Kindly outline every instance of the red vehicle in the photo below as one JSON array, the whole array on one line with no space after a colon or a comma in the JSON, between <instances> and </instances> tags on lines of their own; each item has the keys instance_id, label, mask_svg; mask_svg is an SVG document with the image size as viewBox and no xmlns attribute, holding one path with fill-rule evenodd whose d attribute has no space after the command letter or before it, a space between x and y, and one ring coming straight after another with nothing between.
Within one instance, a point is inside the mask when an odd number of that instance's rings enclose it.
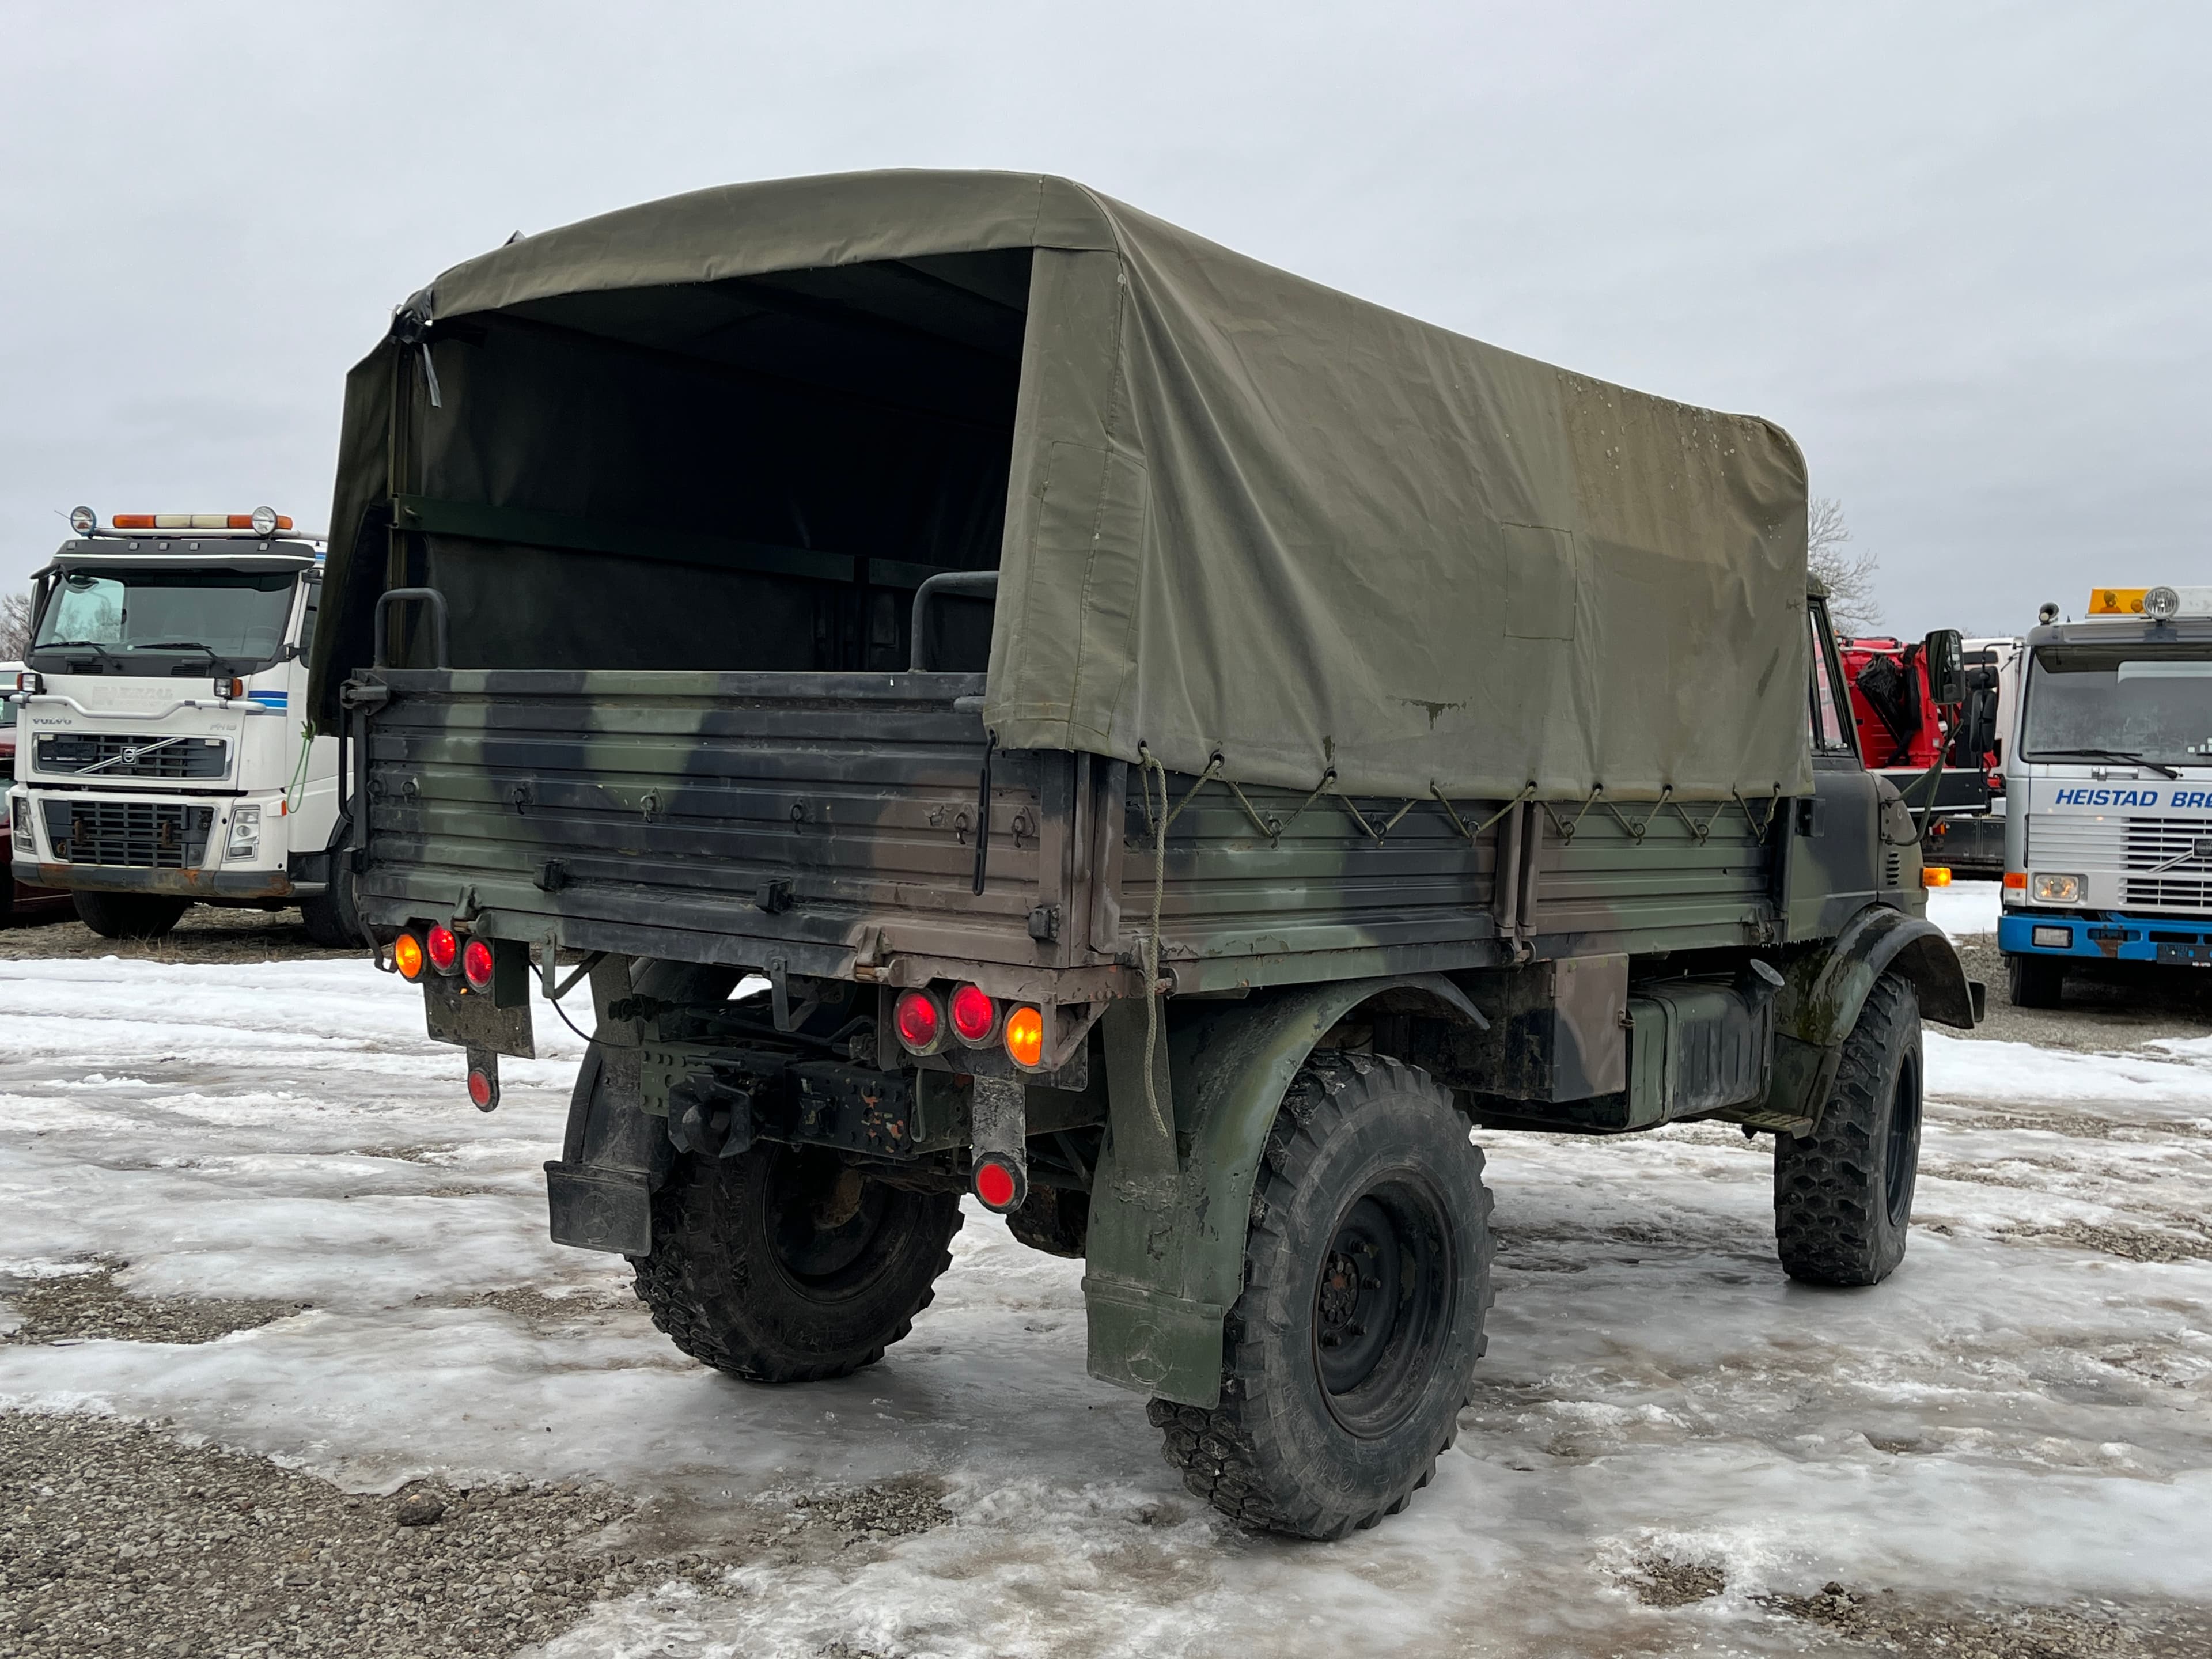
<instances>
[{"instance_id":1,"label":"red vehicle","mask_svg":"<svg viewBox=\"0 0 2212 1659\"><path fill-rule=\"evenodd\" d=\"M69 892L15 881L10 873L0 884L0 927L44 917L73 914L73 903ZM7 787L14 778L18 706L11 701L0 701L0 836L12 841L12 823L9 814L10 796Z\"/></svg>"},{"instance_id":2,"label":"red vehicle","mask_svg":"<svg viewBox=\"0 0 2212 1659\"><path fill-rule=\"evenodd\" d=\"M1936 812L1984 811L2002 787L1997 779L1998 672L1989 652L1970 653L1966 659L1967 701L1956 710L1942 711L1929 697L1928 678L1919 659L1921 643L1876 636L1838 640L1862 755L1866 768L1884 772L1917 811L1930 806L1926 779L1942 748L1945 769L1936 784L1933 805Z\"/></svg>"}]
</instances>

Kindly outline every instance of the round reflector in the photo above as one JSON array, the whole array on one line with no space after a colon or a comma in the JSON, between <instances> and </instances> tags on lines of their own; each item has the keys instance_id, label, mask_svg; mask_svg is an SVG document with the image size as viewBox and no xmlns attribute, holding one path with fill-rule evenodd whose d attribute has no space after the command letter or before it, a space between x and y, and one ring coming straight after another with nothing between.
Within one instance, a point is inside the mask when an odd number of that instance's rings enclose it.
<instances>
[{"instance_id":1,"label":"round reflector","mask_svg":"<svg viewBox=\"0 0 2212 1659\"><path fill-rule=\"evenodd\" d=\"M420 979L424 965L424 951L421 941L412 932L402 932L394 939L392 947L392 963L404 979L412 981Z\"/></svg>"},{"instance_id":2,"label":"round reflector","mask_svg":"<svg viewBox=\"0 0 2212 1659\"><path fill-rule=\"evenodd\" d=\"M451 974L459 963L459 947L458 938L450 928L441 925L432 925L427 935L427 955L431 966L441 974Z\"/></svg>"},{"instance_id":3,"label":"round reflector","mask_svg":"<svg viewBox=\"0 0 2212 1659\"><path fill-rule=\"evenodd\" d=\"M498 1087L493 1078L482 1069L471 1068L467 1074L467 1090L472 1103L480 1110L489 1112L497 1104Z\"/></svg>"},{"instance_id":4,"label":"round reflector","mask_svg":"<svg viewBox=\"0 0 2212 1659\"><path fill-rule=\"evenodd\" d=\"M895 1024L900 1042L908 1051L919 1054L933 1052L943 1036L943 1018L936 1000L924 991L908 990L901 994L895 1007Z\"/></svg>"},{"instance_id":5,"label":"round reflector","mask_svg":"<svg viewBox=\"0 0 2212 1659\"><path fill-rule=\"evenodd\" d=\"M489 988L492 981L495 969L494 953L489 945L481 939L471 939L464 949L462 957L464 973L470 985L479 991Z\"/></svg>"},{"instance_id":6,"label":"round reflector","mask_svg":"<svg viewBox=\"0 0 2212 1659\"><path fill-rule=\"evenodd\" d=\"M1013 1173L1006 1164L994 1161L987 1161L976 1165L972 1176L973 1188L978 1199L988 1207L1000 1212L1013 1206L1018 1188Z\"/></svg>"},{"instance_id":7,"label":"round reflector","mask_svg":"<svg viewBox=\"0 0 2212 1659\"><path fill-rule=\"evenodd\" d=\"M1039 1010L1032 1006L1021 1006L1012 1012L1006 1021L1005 1044L1009 1055L1018 1066L1034 1069L1042 1066L1043 1056L1043 1023Z\"/></svg>"},{"instance_id":8,"label":"round reflector","mask_svg":"<svg viewBox=\"0 0 2212 1659\"><path fill-rule=\"evenodd\" d=\"M964 1041L971 1044L988 1041L996 1023L996 1007L992 999L974 984L960 985L951 998L950 1012L953 1030Z\"/></svg>"}]
</instances>

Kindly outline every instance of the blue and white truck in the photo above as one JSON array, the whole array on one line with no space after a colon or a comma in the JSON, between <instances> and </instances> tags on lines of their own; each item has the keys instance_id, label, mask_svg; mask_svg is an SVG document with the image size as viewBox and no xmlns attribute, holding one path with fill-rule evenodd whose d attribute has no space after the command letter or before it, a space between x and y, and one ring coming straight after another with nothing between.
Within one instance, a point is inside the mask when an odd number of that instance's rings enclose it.
<instances>
[{"instance_id":1,"label":"blue and white truck","mask_svg":"<svg viewBox=\"0 0 2212 1659\"><path fill-rule=\"evenodd\" d=\"M2059 621L2053 605L2025 639L2013 738L2004 747L2006 866L1998 939L2008 963L2013 1002L2030 1008L2057 1006L2069 968L2111 960L2186 969L2212 968L2212 586L2096 589L2082 621Z\"/></svg>"},{"instance_id":2,"label":"blue and white truck","mask_svg":"<svg viewBox=\"0 0 2212 1659\"><path fill-rule=\"evenodd\" d=\"M106 528L82 507L70 515L74 535L33 578L33 626L24 665L8 689L18 718L15 774L9 799L13 873L18 881L69 890L82 921L110 938L165 933L191 903L271 908L299 905L311 937L331 947L362 944L337 841L337 740L307 732L302 710L322 570L322 550L278 514L116 515Z\"/></svg>"}]
</instances>

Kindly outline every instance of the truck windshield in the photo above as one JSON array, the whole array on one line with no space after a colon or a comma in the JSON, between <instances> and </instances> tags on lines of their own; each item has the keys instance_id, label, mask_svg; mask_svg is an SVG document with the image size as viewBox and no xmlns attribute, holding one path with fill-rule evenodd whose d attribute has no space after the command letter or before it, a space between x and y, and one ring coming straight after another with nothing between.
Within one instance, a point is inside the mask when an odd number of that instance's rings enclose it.
<instances>
[{"instance_id":1,"label":"truck windshield","mask_svg":"<svg viewBox=\"0 0 2212 1659\"><path fill-rule=\"evenodd\" d=\"M120 569L70 572L62 579L41 618L32 651L94 647L107 659L179 656L233 661L264 662L276 658L283 643L297 577L292 571Z\"/></svg>"},{"instance_id":2,"label":"truck windshield","mask_svg":"<svg viewBox=\"0 0 2212 1659\"><path fill-rule=\"evenodd\" d=\"M2034 652L2027 692L2022 749L2025 758L2069 759L2096 753L2171 766L2212 763L2212 647L2135 644L2045 647Z\"/></svg>"}]
</instances>

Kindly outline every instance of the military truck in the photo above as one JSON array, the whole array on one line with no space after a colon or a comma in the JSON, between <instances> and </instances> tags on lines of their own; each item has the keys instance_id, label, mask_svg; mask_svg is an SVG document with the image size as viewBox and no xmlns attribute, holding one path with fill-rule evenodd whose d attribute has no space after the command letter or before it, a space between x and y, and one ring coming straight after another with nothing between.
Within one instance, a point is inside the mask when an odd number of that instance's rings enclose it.
<instances>
[{"instance_id":1,"label":"military truck","mask_svg":"<svg viewBox=\"0 0 2212 1659\"><path fill-rule=\"evenodd\" d=\"M1784 432L1554 369L1306 283L1058 178L915 171L756 184L678 197L523 240L448 271L408 301L349 382L314 711L346 740L349 854L365 916L397 933L385 963L422 988L429 1031L464 1048L472 1101L497 1104L500 1057L532 1052L532 978L561 1015L587 984L596 1026L547 1188L555 1239L629 1256L652 1316L684 1352L755 1383L805 1383L876 1362L927 1304L969 1198L1036 1249L1083 1260L1091 1373L1140 1394L1191 1490L1253 1525L1328 1539L1402 1508L1452 1440L1484 1340L1492 1265L1481 1145L1494 1132L1616 1134L1703 1118L1771 1135L1781 1263L1808 1283L1872 1285L1903 1255L1918 1146L1922 1019L1971 1026L1980 995L1924 911L1915 825L1857 757L1823 597L1806 581L1804 464Z\"/></svg>"}]
</instances>

